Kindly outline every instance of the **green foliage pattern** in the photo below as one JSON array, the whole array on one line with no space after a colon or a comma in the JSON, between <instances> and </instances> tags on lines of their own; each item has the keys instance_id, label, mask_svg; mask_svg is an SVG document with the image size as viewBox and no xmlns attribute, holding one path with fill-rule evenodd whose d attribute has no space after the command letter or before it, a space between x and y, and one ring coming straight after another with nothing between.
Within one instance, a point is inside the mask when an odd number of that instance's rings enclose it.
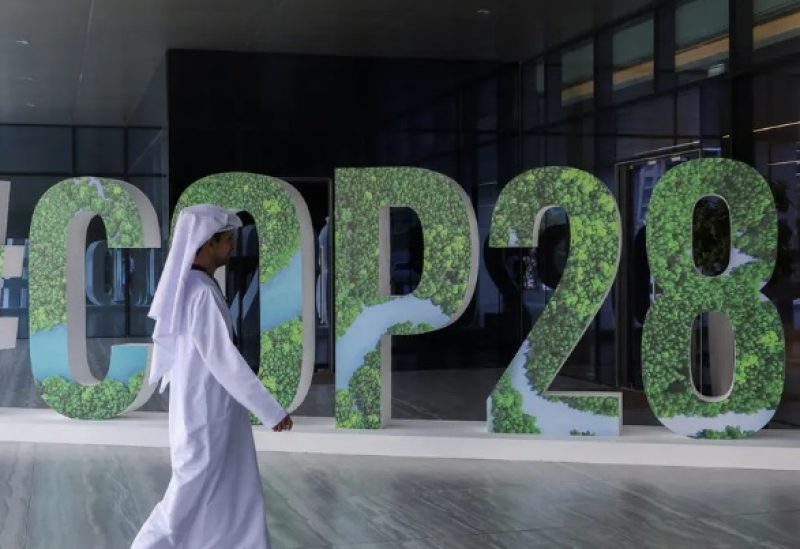
<instances>
[{"instance_id":1,"label":"green foliage pattern","mask_svg":"<svg viewBox=\"0 0 800 549\"><path fill-rule=\"evenodd\" d=\"M522 394L516 390L508 376L504 374L500 379L492 394L491 403L491 416L492 422L491 431L501 433L513 433L540 434L541 432L536 423L536 418L524 412L522 408Z\"/></svg>"},{"instance_id":2,"label":"green foliage pattern","mask_svg":"<svg viewBox=\"0 0 800 549\"><path fill-rule=\"evenodd\" d=\"M463 202L452 190L453 181L443 175L419 168L361 168L363 169L337 169L335 206L336 224L335 246L336 260L335 286L336 314L336 338L342 336L364 307L385 302L393 298L377 293L379 261L379 213L382 207L410 207L418 214L424 231L424 262L422 279L414 294L421 299L430 299L435 304L440 305L446 314L454 314L461 305L467 289L468 273L462 268L470 263L470 241L469 226ZM421 333L424 329L421 325L416 333Z\"/></svg>"},{"instance_id":3,"label":"green foliage pattern","mask_svg":"<svg viewBox=\"0 0 800 549\"><path fill-rule=\"evenodd\" d=\"M709 429L705 429L695 434L693 438L706 439L738 439L747 438L756 432L754 431L744 431L738 426L727 426L723 431Z\"/></svg>"},{"instance_id":4,"label":"green foliage pattern","mask_svg":"<svg viewBox=\"0 0 800 549\"><path fill-rule=\"evenodd\" d=\"M712 433L703 427L703 417L712 417L727 413L751 414L775 409L780 401L783 385L785 343L782 325L775 307L760 291L773 272L777 247L777 217L772 194L767 183L755 170L744 164L727 159L701 159L685 163L667 172L653 191L648 214L647 249L651 271L661 292L647 314L643 336L643 379L650 406L657 417L694 416L698 417L696 432ZM736 360L733 389L726 398L712 401L700 399L691 380L690 361L691 328L696 317L705 311L716 311L726 315L734 328ZM695 205L705 196L720 196L727 202L730 218L731 253L733 261L720 276L705 276L696 269L692 246L692 222ZM714 438L740 438L727 430L714 433Z\"/></svg>"},{"instance_id":5,"label":"green foliage pattern","mask_svg":"<svg viewBox=\"0 0 800 549\"><path fill-rule=\"evenodd\" d=\"M527 337L531 351L527 353L525 367L531 390L549 401L566 403L571 408L617 418L620 413L620 396L549 396L546 391L603 302L616 275L619 260L621 225L616 202L604 184L587 172L572 168L546 167L532 170L519 175L504 188L494 210L489 243L493 247L533 247L535 220L548 208L560 206L568 213L570 232L570 250L561 280L551 299ZM492 403L509 392L499 384L491 394ZM527 432L511 430L506 432Z\"/></svg>"},{"instance_id":6,"label":"green foliage pattern","mask_svg":"<svg viewBox=\"0 0 800 549\"><path fill-rule=\"evenodd\" d=\"M261 334L261 344L260 365L258 376L264 385L283 406L288 406L294 398L296 390L300 380L300 368L287 368L287 365L301 364L303 351L303 328L301 319L293 319ZM261 424L259 420L251 413L251 423L255 425Z\"/></svg>"},{"instance_id":7,"label":"green foliage pattern","mask_svg":"<svg viewBox=\"0 0 800 549\"><path fill-rule=\"evenodd\" d=\"M292 201L280 180L266 176L246 173L223 173L202 178L187 188L179 199L173 219L173 229L180 210L191 205L210 203L236 211L246 211L254 218L257 228L259 244L259 280L261 284L266 283L285 267L301 249L301 227ZM260 366L259 375L262 382L272 393L283 407L289 406L294 398L299 383L302 366L302 347L303 341L302 322L299 316L261 334ZM251 422L257 424L258 420L251 416ZM269 311L261 311L262 316Z\"/></svg>"},{"instance_id":8,"label":"green foliage pattern","mask_svg":"<svg viewBox=\"0 0 800 549\"><path fill-rule=\"evenodd\" d=\"M257 227L259 243L259 279L261 283L267 282L289 263L292 257L300 250L301 242L300 226L293 203L279 180L266 176L247 173L222 173L202 178L189 186L179 198L172 220L173 230L179 211L187 206L206 203L213 204L236 211L247 211L254 219Z\"/></svg>"},{"instance_id":9,"label":"green foliage pattern","mask_svg":"<svg viewBox=\"0 0 800 549\"><path fill-rule=\"evenodd\" d=\"M336 393L336 423L338 427L354 429L379 429L381 425L380 416L381 370L380 352L377 348L366 355L364 365L357 369L349 382L349 390L339 389Z\"/></svg>"},{"instance_id":10,"label":"green foliage pattern","mask_svg":"<svg viewBox=\"0 0 800 549\"><path fill-rule=\"evenodd\" d=\"M66 302L65 297L68 227L74 216L82 212L90 212L101 216L106 230L108 248L140 248L144 246L142 228L137 207L125 188L118 182L109 179L77 178L60 182L47 190L35 207L31 223L29 260L30 332L45 331L66 323Z\"/></svg>"},{"instance_id":11,"label":"green foliage pattern","mask_svg":"<svg viewBox=\"0 0 800 549\"><path fill-rule=\"evenodd\" d=\"M129 379L127 386L118 380L106 379L95 385L83 385L68 380L60 376L51 376L44 380L42 384L37 383L44 401L64 416L75 419L85 419L100 420L111 419L120 415L135 399L141 387L143 379L143 373L139 373Z\"/></svg>"}]
</instances>

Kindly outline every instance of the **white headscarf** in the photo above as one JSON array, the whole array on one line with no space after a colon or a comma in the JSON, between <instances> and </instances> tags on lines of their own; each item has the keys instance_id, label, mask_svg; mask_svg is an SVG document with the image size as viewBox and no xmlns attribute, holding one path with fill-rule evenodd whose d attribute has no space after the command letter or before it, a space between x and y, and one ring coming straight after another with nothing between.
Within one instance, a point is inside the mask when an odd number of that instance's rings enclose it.
<instances>
[{"instance_id":1,"label":"white headscarf","mask_svg":"<svg viewBox=\"0 0 800 549\"><path fill-rule=\"evenodd\" d=\"M200 247L215 234L241 227L242 223L234 211L209 204L186 207L180 212L175 228L168 256L158 284L148 316L156 321L153 336L154 346L149 378L149 383L155 383L158 379L163 378L161 390L169 383L169 372L175 360L176 337L187 329L186 306L184 299L185 281Z\"/></svg>"}]
</instances>

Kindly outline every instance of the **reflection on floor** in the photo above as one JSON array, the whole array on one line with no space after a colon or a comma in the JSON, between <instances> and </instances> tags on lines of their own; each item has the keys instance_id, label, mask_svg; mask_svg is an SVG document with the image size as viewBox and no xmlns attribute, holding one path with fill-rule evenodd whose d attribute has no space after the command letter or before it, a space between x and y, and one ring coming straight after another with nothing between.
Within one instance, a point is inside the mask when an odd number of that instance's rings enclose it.
<instances>
[{"instance_id":1,"label":"reflection on floor","mask_svg":"<svg viewBox=\"0 0 800 549\"><path fill-rule=\"evenodd\" d=\"M795 472L573 465L530 463L354 457L267 453L259 457L273 543L276 549L313 547L370 548L443 548L614 547L796 547L800 534L800 479ZM0 452L0 548L114 549L128 547L139 527L164 492L170 473L167 450L3 443Z\"/></svg>"}]
</instances>

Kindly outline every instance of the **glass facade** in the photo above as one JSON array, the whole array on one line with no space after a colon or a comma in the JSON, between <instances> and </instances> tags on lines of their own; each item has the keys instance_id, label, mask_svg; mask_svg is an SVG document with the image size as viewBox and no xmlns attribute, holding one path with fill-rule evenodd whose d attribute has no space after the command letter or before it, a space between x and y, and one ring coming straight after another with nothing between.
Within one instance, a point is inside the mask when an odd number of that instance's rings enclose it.
<instances>
[{"instance_id":1,"label":"glass facade","mask_svg":"<svg viewBox=\"0 0 800 549\"><path fill-rule=\"evenodd\" d=\"M0 179L12 182L6 243L26 244L36 200L55 182L82 174L126 180L142 190L156 207L166 248L171 212L184 188L205 175L242 170L284 178L300 192L310 208L316 241L316 370L311 392L298 414L333 416L335 367L330 341L332 253L329 234L338 229L332 216L337 167L415 166L437 171L459 182L473 203L478 225L481 256L475 298L453 326L424 335L393 339L395 418L482 420L486 415L486 399L556 289L570 248L569 217L559 209L550 210L541 224L540 245L534 249L497 249L487 245L491 218L500 191L515 175L540 166L572 166L592 173L609 187L618 202L623 225L621 266L614 287L553 384L552 390L622 390L625 424L654 424L642 388L641 340L644 318L658 290L649 271L645 246L649 199L659 178L670 168L695 158L730 157L753 165L769 181L779 214L779 253L775 273L764 291L779 309L787 339L786 389L772 427L800 427L800 326L798 190L800 127L800 2L787 0L690 0L659 2L520 59L432 60L397 55L326 55L170 50L125 123L113 126L0 123ZM113 342L146 340L152 327L146 317L165 251L106 250L104 225L95 219L87 237L87 332L100 376ZM26 277L4 281L0 315L20 317L18 348L4 352L0 406L44 407L33 385L27 353L27 284ZM227 282L242 352L255 366L258 361L258 306L244 297L258 269L252 228L243 229ZM390 283L395 294L409 293L418 285L424 257L420 221L410 209L394 208L391 213ZM694 325L693 378L697 392L711 396L725 394L732 377L716 349L726 321L703 314ZM727 211L722 202L707 200L696 209L694 223L697 267L707 273L719 272L725 245L707 237L727 228ZM165 409L164 396L156 396L148 409Z\"/></svg>"},{"instance_id":2,"label":"glass facade","mask_svg":"<svg viewBox=\"0 0 800 549\"><path fill-rule=\"evenodd\" d=\"M615 100L619 101L638 95L644 95L653 92L654 66L654 50L655 46L654 31L654 18L651 16L614 30L612 41L612 53L613 73L612 78Z\"/></svg>"},{"instance_id":3,"label":"glass facade","mask_svg":"<svg viewBox=\"0 0 800 549\"><path fill-rule=\"evenodd\" d=\"M691 0L677 4L675 14L675 69L683 82L720 74L725 71L728 63L730 46L729 33L729 23L730 19L729 4L728 0Z\"/></svg>"}]
</instances>

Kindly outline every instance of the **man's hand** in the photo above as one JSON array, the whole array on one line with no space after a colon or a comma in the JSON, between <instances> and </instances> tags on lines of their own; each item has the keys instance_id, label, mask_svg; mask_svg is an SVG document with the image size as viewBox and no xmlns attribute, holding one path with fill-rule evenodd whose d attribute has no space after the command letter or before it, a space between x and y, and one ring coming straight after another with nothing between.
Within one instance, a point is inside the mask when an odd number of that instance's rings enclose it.
<instances>
[{"instance_id":1,"label":"man's hand","mask_svg":"<svg viewBox=\"0 0 800 549\"><path fill-rule=\"evenodd\" d=\"M288 413L278 424L273 427L273 431L275 432L290 431L293 426L293 421Z\"/></svg>"}]
</instances>

